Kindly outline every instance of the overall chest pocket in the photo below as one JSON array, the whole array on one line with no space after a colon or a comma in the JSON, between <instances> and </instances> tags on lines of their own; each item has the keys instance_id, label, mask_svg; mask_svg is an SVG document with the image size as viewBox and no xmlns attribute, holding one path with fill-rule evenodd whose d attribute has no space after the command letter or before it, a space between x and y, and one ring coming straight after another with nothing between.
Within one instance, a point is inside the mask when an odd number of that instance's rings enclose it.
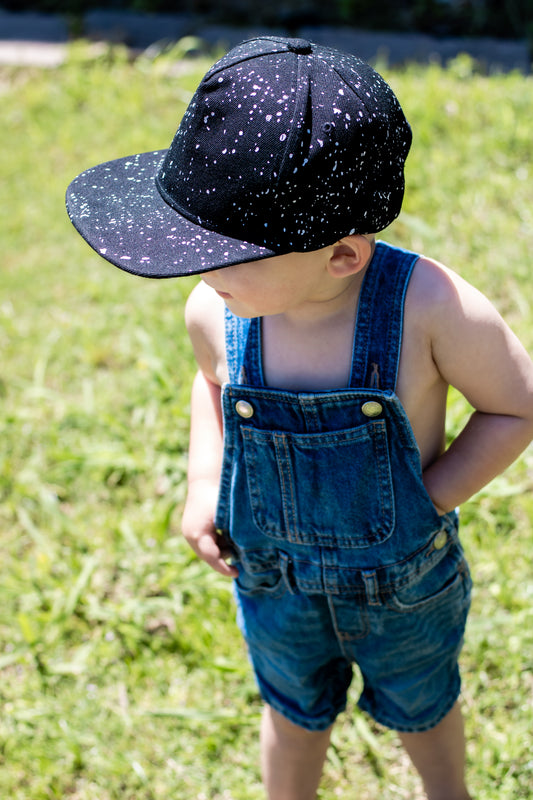
<instances>
[{"instance_id":1,"label":"overall chest pocket","mask_svg":"<svg viewBox=\"0 0 533 800\"><path fill-rule=\"evenodd\" d=\"M384 542L391 534L394 527L394 501L385 422L380 419L355 428L328 433L300 434L241 427L250 503L255 524L266 535L274 539L327 547L364 548Z\"/></svg>"}]
</instances>

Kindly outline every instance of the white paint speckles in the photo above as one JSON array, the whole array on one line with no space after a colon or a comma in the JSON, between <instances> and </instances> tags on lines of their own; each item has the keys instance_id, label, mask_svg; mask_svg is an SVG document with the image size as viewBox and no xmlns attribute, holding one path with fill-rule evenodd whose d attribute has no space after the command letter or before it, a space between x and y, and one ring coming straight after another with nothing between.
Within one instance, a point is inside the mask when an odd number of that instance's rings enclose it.
<instances>
[{"instance_id":1,"label":"white paint speckles","mask_svg":"<svg viewBox=\"0 0 533 800\"><path fill-rule=\"evenodd\" d=\"M409 141L404 130L386 142L381 126L375 126L378 139L373 137L373 120L382 116L381 103L382 83L361 81L352 57L337 58L333 70L325 53L313 72L302 80L294 70L294 84L287 86L286 55L261 39L241 46L238 56L230 56L208 73L194 99L176 135L176 143L165 158L158 177L165 205L152 185L157 159L140 155L123 160L121 167L96 168L84 187L108 198L107 213L77 197L78 219L87 214L86 229L98 230L100 254L132 271L145 265L145 271L171 273L175 264L185 273L260 257L261 248L306 249L322 246L319 236L330 236L333 218L346 221L345 229L355 232L353 217L362 218L359 195L366 204L369 196L362 189L365 175L390 170L401 178L401 166L388 161L388 154ZM374 196L374 207L366 217L388 224L386 205L397 203L385 185ZM268 72L255 56L268 51ZM216 230L235 237L226 246ZM183 210L186 217L174 217L175 209Z\"/></svg>"}]
</instances>

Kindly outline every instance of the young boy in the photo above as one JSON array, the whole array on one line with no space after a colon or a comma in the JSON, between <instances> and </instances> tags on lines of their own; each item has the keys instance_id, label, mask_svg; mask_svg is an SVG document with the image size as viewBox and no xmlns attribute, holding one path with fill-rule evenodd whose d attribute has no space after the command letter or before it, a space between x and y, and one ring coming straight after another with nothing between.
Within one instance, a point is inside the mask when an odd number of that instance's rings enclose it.
<instances>
[{"instance_id":1,"label":"young boy","mask_svg":"<svg viewBox=\"0 0 533 800\"><path fill-rule=\"evenodd\" d=\"M269 800L310 800L315 797L334 719L344 707L354 663L360 668L364 685L359 704L378 721L398 731L431 800L466 800L458 662L472 585L459 540L456 507L508 466L533 437L533 364L488 300L463 280L434 260L390 246L374 237L399 214L404 190L403 168L411 140L410 130L392 90L370 67L354 57L295 39L265 37L241 44L214 65L203 79L167 152L144 154L98 166L78 177L69 188L67 203L74 225L97 251L120 268L153 278L202 273L186 307L186 320L199 367L192 394L189 481L182 531L193 550L215 570L234 579L239 621L265 704L262 732L262 770ZM456 386L476 409L459 437L445 450L445 411L448 385Z\"/></svg>"}]
</instances>

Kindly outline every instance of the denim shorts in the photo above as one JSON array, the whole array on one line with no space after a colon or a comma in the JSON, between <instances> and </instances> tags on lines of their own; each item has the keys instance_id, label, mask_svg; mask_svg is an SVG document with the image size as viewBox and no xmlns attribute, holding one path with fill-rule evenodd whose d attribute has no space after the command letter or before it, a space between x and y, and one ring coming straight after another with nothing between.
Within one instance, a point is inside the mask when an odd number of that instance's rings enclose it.
<instances>
[{"instance_id":1,"label":"denim shorts","mask_svg":"<svg viewBox=\"0 0 533 800\"><path fill-rule=\"evenodd\" d=\"M438 724L452 708L460 692L458 658L462 645L472 586L469 570L454 526L437 532L425 546L403 563L363 572L356 579L352 576L350 592L341 594L301 592L291 579L291 556L278 549L247 552L235 585L239 624L246 640L261 695L270 706L296 724L310 730L325 730L345 708L354 664L358 666L364 682L358 705L381 724L401 732L417 732L427 730Z\"/></svg>"}]
</instances>

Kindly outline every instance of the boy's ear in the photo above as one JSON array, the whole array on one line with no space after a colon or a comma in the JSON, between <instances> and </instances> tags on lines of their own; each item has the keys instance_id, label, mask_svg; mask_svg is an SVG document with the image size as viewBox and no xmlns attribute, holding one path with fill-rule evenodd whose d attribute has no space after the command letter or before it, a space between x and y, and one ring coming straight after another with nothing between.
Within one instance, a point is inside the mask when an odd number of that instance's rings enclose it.
<instances>
[{"instance_id":1,"label":"boy's ear","mask_svg":"<svg viewBox=\"0 0 533 800\"><path fill-rule=\"evenodd\" d=\"M328 262L328 270L333 277L342 278L355 274L365 267L371 257L373 248L371 240L361 235L349 235L338 241L333 247L333 251Z\"/></svg>"}]
</instances>

